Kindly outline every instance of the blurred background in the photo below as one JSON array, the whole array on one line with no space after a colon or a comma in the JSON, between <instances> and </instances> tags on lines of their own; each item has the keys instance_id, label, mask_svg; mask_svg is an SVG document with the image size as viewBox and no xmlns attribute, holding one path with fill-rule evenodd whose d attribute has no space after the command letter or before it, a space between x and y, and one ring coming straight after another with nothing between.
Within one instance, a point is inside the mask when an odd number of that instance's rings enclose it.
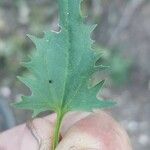
<instances>
[{"instance_id":1,"label":"blurred background","mask_svg":"<svg viewBox=\"0 0 150 150\"><path fill-rule=\"evenodd\" d=\"M150 0L85 0L82 6L83 12L87 16L86 21L89 24L97 23L98 25L92 36L96 43L94 47L102 52L103 56L101 60L102 63L110 66L109 71L99 72L96 74L96 78L107 78L107 83L100 95L104 98L110 98L115 100L119 103L116 107L110 110L111 114L121 123L130 135L132 144L134 150L150 150ZM17 80L16 76L21 75L27 71L25 68L21 67L20 62L26 59L28 55L34 48L34 46L26 36L27 33L39 36L42 35L42 31L53 29L53 30L57 29L58 19L58 8L56 0L0 0L0 132L16 125L22 123L31 118L31 112L21 110L17 110L9 105L13 102L19 100L21 95L30 93L29 89Z\"/></svg>"}]
</instances>

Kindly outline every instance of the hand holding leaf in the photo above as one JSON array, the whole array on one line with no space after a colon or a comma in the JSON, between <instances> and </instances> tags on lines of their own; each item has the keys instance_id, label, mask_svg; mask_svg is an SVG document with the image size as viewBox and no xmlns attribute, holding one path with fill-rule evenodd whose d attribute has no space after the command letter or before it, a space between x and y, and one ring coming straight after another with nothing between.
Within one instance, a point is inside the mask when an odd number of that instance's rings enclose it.
<instances>
[{"instance_id":1,"label":"hand holding leaf","mask_svg":"<svg viewBox=\"0 0 150 150\"><path fill-rule=\"evenodd\" d=\"M58 0L59 8L60 24L60 28L61 28L59 33L53 32L45 32L43 38L37 38L33 36L28 37L35 43L36 49L29 62L24 63L24 66L30 71L30 75L23 77L18 78L30 88L32 92L32 96L23 96L21 102L14 104L20 108L33 110L33 116L35 116L42 112L47 110L51 110L57 113L57 119L55 132L54 137L53 150L55 149L58 143L59 139L59 133L62 120L65 114L70 111L77 110L88 111L92 111L92 109L99 108L109 107L115 104L115 103L111 101L105 101L96 99L96 94L103 85L105 81L100 81L97 85L90 87L90 79L93 73L97 70L101 69L101 66L95 66L96 61L100 56L90 47L93 43L90 37L91 33L95 26L88 26L83 23L83 18L81 14L80 9L81 0Z\"/></svg>"}]
</instances>

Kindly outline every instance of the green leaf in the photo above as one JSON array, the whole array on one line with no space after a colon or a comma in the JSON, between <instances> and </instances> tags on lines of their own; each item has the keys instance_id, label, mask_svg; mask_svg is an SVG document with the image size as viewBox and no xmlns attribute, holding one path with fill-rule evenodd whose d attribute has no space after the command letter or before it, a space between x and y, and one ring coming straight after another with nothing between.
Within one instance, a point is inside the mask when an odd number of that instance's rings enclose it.
<instances>
[{"instance_id":1,"label":"green leaf","mask_svg":"<svg viewBox=\"0 0 150 150\"><path fill-rule=\"evenodd\" d=\"M48 110L51 110L57 112L66 112L76 110L90 111L95 108L109 107L115 104L115 102L109 101L98 100L96 95L105 82L103 81L99 82L96 86L89 88L89 82L91 77L95 70L103 69L102 65L96 67L95 63L99 57L90 46L94 43L93 42L90 37L92 31L94 30L95 26L84 25L80 9L81 0L58 0L59 7L60 23L60 28L61 28L59 33L53 32L45 32L43 38L39 38L29 35L27 36L32 40L36 47L36 50L32 56L30 61L24 64L25 67L29 69L31 76L19 77L19 79L31 89L32 95L30 96L23 96L22 101L15 104L18 108L28 109L33 110L33 115L35 116L41 112Z\"/></svg>"},{"instance_id":2,"label":"green leaf","mask_svg":"<svg viewBox=\"0 0 150 150\"><path fill-rule=\"evenodd\" d=\"M27 36L32 40L36 47L36 51L32 55L29 62L23 63L23 65L29 70L30 74L23 77L18 77L22 82L30 88L32 94L29 96L23 96L22 101L15 104L15 106L19 108L33 110L33 116L35 116L42 112L47 110L51 110L57 113L57 118L52 146L52 150L56 150L55 149L59 141L60 129L63 117L69 111L77 110L88 111L92 111L93 109L102 108L113 106L116 102L99 100L96 96L98 92L102 87L104 83L104 80L100 81L94 86L91 82L92 76L95 71L103 70L107 68L107 66L103 66L102 64L96 65L97 60L101 57L92 47L93 42L90 37L91 33L94 29L96 25L90 26L83 23L83 19L80 8L81 0L58 0L59 8L60 26L60 30L58 33L54 32L44 32L43 38L39 38L29 35Z\"/></svg>"}]
</instances>

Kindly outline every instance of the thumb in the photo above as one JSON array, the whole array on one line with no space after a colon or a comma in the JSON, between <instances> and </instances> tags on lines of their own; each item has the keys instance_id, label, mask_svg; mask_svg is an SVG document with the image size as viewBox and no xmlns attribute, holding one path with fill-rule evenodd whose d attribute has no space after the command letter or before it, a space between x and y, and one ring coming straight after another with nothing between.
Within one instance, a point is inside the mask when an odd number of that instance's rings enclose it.
<instances>
[{"instance_id":1,"label":"thumb","mask_svg":"<svg viewBox=\"0 0 150 150\"><path fill-rule=\"evenodd\" d=\"M67 131L62 140L56 149L57 150L83 150L87 149L99 150L132 150L129 140L129 139L126 133L122 127L111 117L107 114L101 111L100 112L94 113L91 114L77 122Z\"/></svg>"}]
</instances>

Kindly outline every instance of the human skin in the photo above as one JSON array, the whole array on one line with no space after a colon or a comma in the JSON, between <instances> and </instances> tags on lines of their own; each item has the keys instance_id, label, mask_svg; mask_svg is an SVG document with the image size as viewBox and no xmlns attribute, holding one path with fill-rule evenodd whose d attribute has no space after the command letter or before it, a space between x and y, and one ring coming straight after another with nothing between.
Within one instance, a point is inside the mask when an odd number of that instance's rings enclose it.
<instances>
[{"instance_id":1,"label":"human skin","mask_svg":"<svg viewBox=\"0 0 150 150\"><path fill-rule=\"evenodd\" d=\"M132 150L130 142L128 136L122 127L109 115L102 111L97 112L89 113L78 112L70 113L65 117L62 125L61 132L62 139L56 149L57 150ZM52 141L56 115L52 113L52 115L42 118L35 119L32 123L31 126L24 124L9 130L5 132L0 135L0 150L40 150L50 150L51 145Z\"/></svg>"}]
</instances>

